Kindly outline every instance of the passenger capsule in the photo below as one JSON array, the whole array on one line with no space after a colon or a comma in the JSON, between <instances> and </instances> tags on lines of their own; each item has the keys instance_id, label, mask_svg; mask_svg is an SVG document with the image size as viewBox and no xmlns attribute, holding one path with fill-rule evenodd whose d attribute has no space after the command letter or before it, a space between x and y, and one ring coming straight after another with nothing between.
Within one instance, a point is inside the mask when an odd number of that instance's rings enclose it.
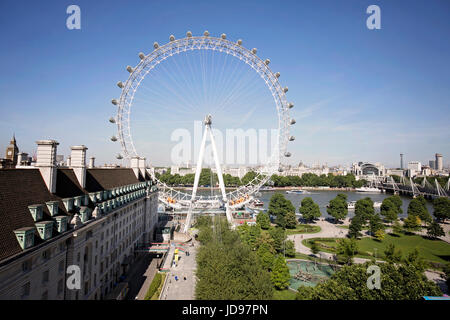
<instances>
[{"instance_id":1,"label":"passenger capsule","mask_svg":"<svg viewBox=\"0 0 450 320\"><path fill-rule=\"evenodd\" d=\"M276 78L279 78L280 76L280 72L278 72L275 74Z\"/></svg>"},{"instance_id":2,"label":"passenger capsule","mask_svg":"<svg viewBox=\"0 0 450 320\"><path fill-rule=\"evenodd\" d=\"M204 32L204 36L207 37L210 35L208 31L207 30Z\"/></svg>"},{"instance_id":3,"label":"passenger capsule","mask_svg":"<svg viewBox=\"0 0 450 320\"><path fill-rule=\"evenodd\" d=\"M133 68L131 66L127 66L126 70L130 73L134 72L133 71Z\"/></svg>"},{"instance_id":4,"label":"passenger capsule","mask_svg":"<svg viewBox=\"0 0 450 320\"><path fill-rule=\"evenodd\" d=\"M294 136L290 136L289 139L289 141L294 141L295 139L295 137Z\"/></svg>"},{"instance_id":5,"label":"passenger capsule","mask_svg":"<svg viewBox=\"0 0 450 320\"><path fill-rule=\"evenodd\" d=\"M288 87L284 87L283 91L285 92L283 93L287 93L288 91Z\"/></svg>"},{"instance_id":6,"label":"passenger capsule","mask_svg":"<svg viewBox=\"0 0 450 320\"><path fill-rule=\"evenodd\" d=\"M294 104L293 103L289 103L288 106L289 110L290 109L294 107Z\"/></svg>"},{"instance_id":7,"label":"passenger capsule","mask_svg":"<svg viewBox=\"0 0 450 320\"><path fill-rule=\"evenodd\" d=\"M290 122L291 126L292 125L296 123L296 120L295 119L291 119Z\"/></svg>"},{"instance_id":8,"label":"passenger capsule","mask_svg":"<svg viewBox=\"0 0 450 320\"><path fill-rule=\"evenodd\" d=\"M145 57L145 54L141 52L139 53L139 57L142 61Z\"/></svg>"},{"instance_id":9,"label":"passenger capsule","mask_svg":"<svg viewBox=\"0 0 450 320\"><path fill-rule=\"evenodd\" d=\"M270 61L271 60L267 59L264 61L265 65L269 65Z\"/></svg>"},{"instance_id":10,"label":"passenger capsule","mask_svg":"<svg viewBox=\"0 0 450 320\"><path fill-rule=\"evenodd\" d=\"M175 39L174 35L170 35L169 40L172 41L170 42L175 41Z\"/></svg>"},{"instance_id":11,"label":"passenger capsule","mask_svg":"<svg viewBox=\"0 0 450 320\"><path fill-rule=\"evenodd\" d=\"M285 152L284 155L286 157L290 157L291 155L291 153L289 152Z\"/></svg>"},{"instance_id":12,"label":"passenger capsule","mask_svg":"<svg viewBox=\"0 0 450 320\"><path fill-rule=\"evenodd\" d=\"M111 141L116 142L117 140L118 139L114 136L112 136L111 139Z\"/></svg>"},{"instance_id":13,"label":"passenger capsule","mask_svg":"<svg viewBox=\"0 0 450 320\"><path fill-rule=\"evenodd\" d=\"M115 119L112 117L109 119L110 124L111 123L116 123Z\"/></svg>"},{"instance_id":14,"label":"passenger capsule","mask_svg":"<svg viewBox=\"0 0 450 320\"><path fill-rule=\"evenodd\" d=\"M242 45L243 42L240 38L237 42L238 45Z\"/></svg>"},{"instance_id":15,"label":"passenger capsule","mask_svg":"<svg viewBox=\"0 0 450 320\"><path fill-rule=\"evenodd\" d=\"M222 39L226 39L226 34L223 33L221 36Z\"/></svg>"},{"instance_id":16,"label":"passenger capsule","mask_svg":"<svg viewBox=\"0 0 450 320\"><path fill-rule=\"evenodd\" d=\"M279 167L278 170L279 172L283 172L284 171L282 167Z\"/></svg>"},{"instance_id":17,"label":"passenger capsule","mask_svg":"<svg viewBox=\"0 0 450 320\"><path fill-rule=\"evenodd\" d=\"M122 82L123 81L119 81L118 83L117 81L117 85L119 88L123 88L124 86Z\"/></svg>"},{"instance_id":18,"label":"passenger capsule","mask_svg":"<svg viewBox=\"0 0 450 320\"><path fill-rule=\"evenodd\" d=\"M255 48L254 48L250 51L254 54L258 53L257 52L257 49Z\"/></svg>"},{"instance_id":19,"label":"passenger capsule","mask_svg":"<svg viewBox=\"0 0 450 320\"><path fill-rule=\"evenodd\" d=\"M118 103L119 102L115 99L112 99L111 101L113 105L117 105Z\"/></svg>"},{"instance_id":20,"label":"passenger capsule","mask_svg":"<svg viewBox=\"0 0 450 320\"><path fill-rule=\"evenodd\" d=\"M156 42L155 41L153 45L154 49L158 49L159 48L159 44Z\"/></svg>"},{"instance_id":21,"label":"passenger capsule","mask_svg":"<svg viewBox=\"0 0 450 320\"><path fill-rule=\"evenodd\" d=\"M192 37L192 32L190 31L189 30L186 34L187 37Z\"/></svg>"}]
</instances>

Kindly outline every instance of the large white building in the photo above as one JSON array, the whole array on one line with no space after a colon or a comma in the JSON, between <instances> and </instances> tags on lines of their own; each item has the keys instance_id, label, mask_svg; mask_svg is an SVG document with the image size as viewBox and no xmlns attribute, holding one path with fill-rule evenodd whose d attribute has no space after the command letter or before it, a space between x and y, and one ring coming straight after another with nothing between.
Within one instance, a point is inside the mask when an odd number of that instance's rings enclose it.
<instances>
[{"instance_id":1,"label":"large white building","mask_svg":"<svg viewBox=\"0 0 450 320\"><path fill-rule=\"evenodd\" d=\"M408 164L408 175L409 177L413 177L419 174L421 174L422 168L422 166L420 162L418 161L410 161Z\"/></svg>"},{"instance_id":2,"label":"large white building","mask_svg":"<svg viewBox=\"0 0 450 320\"><path fill-rule=\"evenodd\" d=\"M140 158L133 159L131 168L104 169L86 166L86 146L75 146L71 148L71 160L70 167L63 168L56 166L57 142L53 140L38 141L37 159L35 167L0 170L0 299L52 299L56 300L69 299L81 300L90 299L104 299L137 257L135 250L140 243L151 241L154 237L158 221L157 211L158 199L157 191L145 166L145 159ZM71 275L70 268L77 268L81 271L79 279L80 289L73 288L66 285Z\"/></svg>"}]
</instances>

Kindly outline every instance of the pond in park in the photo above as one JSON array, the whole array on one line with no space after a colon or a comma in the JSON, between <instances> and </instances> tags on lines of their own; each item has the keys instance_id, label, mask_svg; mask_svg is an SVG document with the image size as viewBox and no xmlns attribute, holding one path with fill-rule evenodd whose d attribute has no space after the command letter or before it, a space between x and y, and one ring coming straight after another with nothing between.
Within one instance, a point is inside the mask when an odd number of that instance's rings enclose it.
<instances>
[{"instance_id":1,"label":"pond in park","mask_svg":"<svg viewBox=\"0 0 450 320\"><path fill-rule=\"evenodd\" d=\"M303 285L306 286L314 286L323 281L327 281L335 271L331 265L326 264L316 263L312 261L300 260L288 260L287 263L291 277L289 287L295 290L297 290L299 286Z\"/></svg>"}]
</instances>

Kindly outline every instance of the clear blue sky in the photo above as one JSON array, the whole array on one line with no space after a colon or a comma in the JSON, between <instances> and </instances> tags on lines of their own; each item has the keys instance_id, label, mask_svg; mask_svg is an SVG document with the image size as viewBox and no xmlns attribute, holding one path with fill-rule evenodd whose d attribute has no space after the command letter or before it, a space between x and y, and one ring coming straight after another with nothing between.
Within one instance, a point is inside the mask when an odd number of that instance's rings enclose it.
<instances>
[{"instance_id":1,"label":"clear blue sky","mask_svg":"<svg viewBox=\"0 0 450 320\"><path fill-rule=\"evenodd\" d=\"M291 116L298 120L293 133L298 139L289 147L293 155L291 162L349 164L354 161L379 161L388 166L399 166L399 152L404 152L406 161L416 160L428 163L436 152L443 153L445 165L449 164L450 152L450 2L445 0L419 1L332 0L280 1L42 1L2 0L0 4L0 34L1 38L0 65L3 74L0 80L0 153L1 157L14 131L21 151L32 153L36 140L52 138L60 142L58 153L68 155L71 145L85 144L100 163L115 161L114 155L120 152L119 145L108 141L114 130L106 120L116 111L109 101L121 93L114 83L127 77L125 66L138 63L137 52L150 52L154 41L165 43L171 33L180 39L188 29L197 35L208 29L212 36L227 33L229 39L243 38L246 48L257 47L262 58L270 57L272 70L282 72L281 83L289 87L288 98L296 104ZM66 25L66 7L75 3L81 7L81 30L67 30ZM381 7L381 30L367 30L366 25L366 7L375 3Z\"/></svg>"}]
</instances>

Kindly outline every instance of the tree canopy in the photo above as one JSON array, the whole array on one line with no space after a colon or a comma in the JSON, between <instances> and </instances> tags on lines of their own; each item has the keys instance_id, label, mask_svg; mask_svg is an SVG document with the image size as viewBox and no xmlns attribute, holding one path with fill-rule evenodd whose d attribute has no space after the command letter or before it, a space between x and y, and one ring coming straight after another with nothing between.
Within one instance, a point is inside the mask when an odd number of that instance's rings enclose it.
<instances>
[{"instance_id":1,"label":"tree canopy","mask_svg":"<svg viewBox=\"0 0 450 320\"><path fill-rule=\"evenodd\" d=\"M327 213L334 218L336 222L341 221L339 220L345 219L348 213L347 196L344 194L338 194L335 198L331 200L328 207L327 208Z\"/></svg>"},{"instance_id":2,"label":"tree canopy","mask_svg":"<svg viewBox=\"0 0 450 320\"><path fill-rule=\"evenodd\" d=\"M312 221L315 219L319 218L321 215L320 209L318 204L314 202L312 198L310 197L305 197L302 201L300 206L299 211L302 215L303 219L307 220L308 221Z\"/></svg>"},{"instance_id":3,"label":"tree canopy","mask_svg":"<svg viewBox=\"0 0 450 320\"><path fill-rule=\"evenodd\" d=\"M418 300L425 296L441 296L442 292L434 282L428 280L422 272L418 271L415 265L411 265L404 263L399 264L387 263L383 263L375 264L380 268L381 274L381 289L369 289L367 285L367 280L370 275L367 272L368 267L374 263L366 262L368 263L344 266L329 279L313 288L301 286L298 290L297 299L302 300Z\"/></svg>"}]
</instances>

